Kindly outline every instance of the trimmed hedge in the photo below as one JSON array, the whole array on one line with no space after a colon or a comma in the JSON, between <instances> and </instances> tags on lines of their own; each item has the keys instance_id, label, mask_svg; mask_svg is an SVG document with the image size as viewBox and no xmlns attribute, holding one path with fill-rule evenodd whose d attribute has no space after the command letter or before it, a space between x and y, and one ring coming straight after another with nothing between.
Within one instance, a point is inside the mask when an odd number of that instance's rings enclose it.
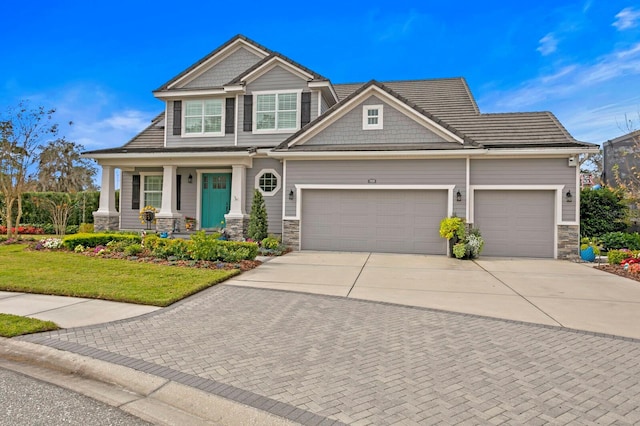
<instances>
[{"instance_id":1,"label":"trimmed hedge","mask_svg":"<svg viewBox=\"0 0 640 426\"><path fill-rule=\"evenodd\" d=\"M191 236L191 247L190 254L192 259L197 260L202 260L230 262L237 262L243 260L254 260L258 253L258 244L250 242L239 242L218 240L219 236L215 235L207 235L203 232L199 232Z\"/></svg>"},{"instance_id":2,"label":"trimmed hedge","mask_svg":"<svg viewBox=\"0 0 640 426\"><path fill-rule=\"evenodd\" d=\"M76 246L81 245L85 247L96 247L102 245L106 246L110 241L128 241L132 243L141 243L141 236L134 234L97 233L81 233L83 234L78 234L67 236L63 239L63 246L72 251Z\"/></svg>"},{"instance_id":3,"label":"trimmed hedge","mask_svg":"<svg viewBox=\"0 0 640 426\"><path fill-rule=\"evenodd\" d=\"M619 265L624 260L630 258L636 258L640 252L640 251L636 250L632 251L626 250L612 250L607 253L607 259L609 264L614 265Z\"/></svg>"}]
</instances>

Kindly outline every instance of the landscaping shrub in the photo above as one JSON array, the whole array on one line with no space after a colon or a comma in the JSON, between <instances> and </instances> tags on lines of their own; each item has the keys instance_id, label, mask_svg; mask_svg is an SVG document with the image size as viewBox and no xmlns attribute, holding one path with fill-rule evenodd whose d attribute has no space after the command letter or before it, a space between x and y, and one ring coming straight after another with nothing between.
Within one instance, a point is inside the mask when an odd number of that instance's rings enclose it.
<instances>
[{"instance_id":1,"label":"landscaping shrub","mask_svg":"<svg viewBox=\"0 0 640 426\"><path fill-rule=\"evenodd\" d=\"M611 232L623 231L627 229L627 225L625 221L628 209L623 192L619 190L615 191L605 187L600 189L594 190L589 188L581 191L580 200L580 231L582 237L600 237L605 234Z\"/></svg>"},{"instance_id":2,"label":"landscaping shrub","mask_svg":"<svg viewBox=\"0 0 640 426\"><path fill-rule=\"evenodd\" d=\"M136 256L142 252L143 248L141 244L135 243L128 246L124 249L124 254L127 256Z\"/></svg>"},{"instance_id":3,"label":"landscaping shrub","mask_svg":"<svg viewBox=\"0 0 640 426\"><path fill-rule=\"evenodd\" d=\"M266 207L263 196L259 190L255 189L251 209L247 234L253 241L260 241L268 236L268 223Z\"/></svg>"},{"instance_id":4,"label":"landscaping shrub","mask_svg":"<svg viewBox=\"0 0 640 426\"><path fill-rule=\"evenodd\" d=\"M610 250L607 255L608 263L612 265L618 265L624 260L628 258L636 257L640 251L633 252L629 250Z\"/></svg>"},{"instance_id":5,"label":"landscaping shrub","mask_svg":"<svg viewBox=\"0 0 640 426\"><path fill-rule=\"evenodd\" d=\"M276 249L280 246L280 242L278 238L269 236L271 237L264 238L261 242L261 246L266 249Z\"/></svg>"},{"instance_id":6,"label":"landscaping shrub","mask_svg":"<svg viewBox=\"0 0 640 426\"><path fill-rule=\"evenodd\" d=\"M247 242L223 241L213 237L213 235L207 235L203 232L199 232L191 236L191 258L195 260L206 260L213 261L217 260L225 262L237 262L241 260L254 260L258 253L258 244Z\"/></svg>"},{"instance_id":7,"label":"landscaping shrub","mask_svg":"<svg viewBox=\"0 0 640 426\"><path fill-rule=\"evenodd\" d=\"M82 245L85 247L90 247L105 246L112 241L129 241L138 243L141 242L141 238L138 234L110 233L98 233L88 234L82 233L84 234L78 234L67 236L63 239L63 246L71 251L78 245Z\"/></svg>"},{"instance_id":8,"label":"landscaping shrub","mask_svg":"<svg viewBox=\"0 0 640 426\"><path fill-rule=\"evenodd\" d=\"M24 235L40 235L45 234L45 229L31 225L23 225L16 228L13 227L11 232ZM7 227L3 225L0 228L0 234L7 234Z\"/></svg>"},{"instance_id":9,"label":"landscaping shrub","mask_svg":"<svg viewBox=\"0 0 640 426\"><path fill-rule=\"evenodd\" d=\"M94 231L94 224L90 223L81 223L79 227L77 232L80 233L93 233Z\"/></svg>"},{"instance_id":10,"label":"landscaping shrub","mask_svg":"<svg viewBox=\"0 0 640 426\"><path fill-rule=\"evenodd\" d=\"M612 250L625 248L631 250L640 250L640 234L636 233L615 232L611 232L602 235L599 240L602 242L603 247L607 250Z\"/></svg>"},{"instance_id":11,"label":"landscaping shrub","mask_svg":"<svg viewBox=\"0 0 640 426\"><path fill-rule=\"evenodd\" d=\"M182 239L174 239L158 238L154 240L153 248L150 248L151 254L155 257L166 259L170 257L174 257L179 260L187 260L191 258L190 249L193 242Z\"/></svg>"}]
</instances>

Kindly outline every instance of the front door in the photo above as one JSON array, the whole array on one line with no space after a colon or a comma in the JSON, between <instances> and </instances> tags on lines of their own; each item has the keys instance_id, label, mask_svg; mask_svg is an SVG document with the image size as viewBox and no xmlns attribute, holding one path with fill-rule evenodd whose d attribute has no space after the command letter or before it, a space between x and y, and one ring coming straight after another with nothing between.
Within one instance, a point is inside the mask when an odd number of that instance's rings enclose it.
<instances>
[{"instance_id":1,"label":"front door","mask_svg":"<svg viewBox=\"0 0 640 426\"><path fill-rule=\"evenodd\" d=\"M224 225L224 215L229 212L231 191L231 173L206 173L202 175L202 201L201 224L201 228L216 228Z\"/></svg>"}]
</instances>

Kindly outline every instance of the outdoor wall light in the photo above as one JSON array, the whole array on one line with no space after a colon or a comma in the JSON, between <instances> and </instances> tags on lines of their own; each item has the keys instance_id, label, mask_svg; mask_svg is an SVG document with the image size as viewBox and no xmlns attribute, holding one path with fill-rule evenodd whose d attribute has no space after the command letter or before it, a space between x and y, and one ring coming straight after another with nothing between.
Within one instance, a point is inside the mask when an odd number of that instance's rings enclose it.
<instances>
[{"instance_id":1,"label":"outdoor wall light","mask_svg":"<svg viewBox=\"0 0 640 426\"><path fill-rule=\"evenodd\" d=\"M573 197L570 190L565 194L566 200L568 203L572 202Z\"/></svg>"},{"instance_id":2,"label":"outdoor wall light","mask_svg":"<svg viewBox=\"0 0 640 426\"><path fill-rule=\"evenodd\" d=\"M460 202L462 200L462 196L460 191L458 190L456 194L456 201Z\"/></svg>"},{"instance_id":3,"label":"outdoor wall light","mask_svg":"<svg viewBox=\"0 0 640 426\"><path fill-rule=\"evenodd\" d=\"M289 200L293 200L294 198L294 191L292 190L291 189L288 196Z\"/></svg>"},{"instance_id":4,"label":"outdoor wall light","mask_svg":"<svg viewBox=\"0 0 640 426\"><path fill-rule=\"evenodd\" d=\"M188 182L190 185L193 181L193 178L191 174L189 174L188 178Z\"/></svg>"}]
</instances>

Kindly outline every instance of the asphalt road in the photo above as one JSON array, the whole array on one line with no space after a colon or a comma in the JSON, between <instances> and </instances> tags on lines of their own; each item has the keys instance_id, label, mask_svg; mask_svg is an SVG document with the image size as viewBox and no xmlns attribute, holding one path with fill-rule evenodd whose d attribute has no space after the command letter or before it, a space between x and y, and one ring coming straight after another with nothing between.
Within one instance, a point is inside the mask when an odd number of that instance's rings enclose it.
<instances>
[{"instance_id":1,"label":"asphalt road","mask_svg":"<svg viewBox=\"0 0 640 426\"><path fill-rule=\"evenodd\" d=\"M59 387L15 372L0 368L0 425L14 426L27 425L77 425L88 426L149 425L149 424L114 407L109 406L82 395Z\"/></svg>"}]
</instances>

